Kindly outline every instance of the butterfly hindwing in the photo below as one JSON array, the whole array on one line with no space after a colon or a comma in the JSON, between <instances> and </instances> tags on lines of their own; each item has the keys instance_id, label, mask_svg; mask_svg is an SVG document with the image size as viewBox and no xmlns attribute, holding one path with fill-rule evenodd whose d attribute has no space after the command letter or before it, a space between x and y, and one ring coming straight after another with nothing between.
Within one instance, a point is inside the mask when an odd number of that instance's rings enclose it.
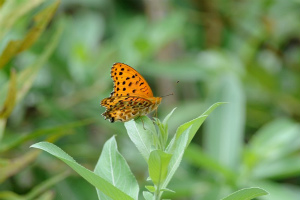
<instances>
[{"instance_id":1,"label":"butterfly hindwing","mask_svg":"<svg viewBox=\"0 0 300 200\"><path fill-rule=\"evenodd\" d=\"M154 104L150 101L146 99L138 97L121 97L117 96L119 97L110 97L103 100L102 99L101 105L104 104L109 105L105 102L113 102L116 104L111 104L108 106L106 106L107 110L102 114L105 118L110 120L111 122L118 121L126 122L139 116L147 114Z\"/></svg>"}]
</instances>

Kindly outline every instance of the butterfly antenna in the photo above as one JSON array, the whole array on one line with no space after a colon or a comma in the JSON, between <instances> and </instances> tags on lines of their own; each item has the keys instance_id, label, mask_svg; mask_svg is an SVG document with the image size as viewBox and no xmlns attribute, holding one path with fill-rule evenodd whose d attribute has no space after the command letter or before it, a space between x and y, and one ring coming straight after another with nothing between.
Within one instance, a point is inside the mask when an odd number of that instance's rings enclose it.
<instances>
[{"instance_id":1,"label":"butterfly antenna","mask_svg":"<svg viewBox=\"0 0 300 200\"><path fill-rule=\"evenodd\" d=\"M173 93L166 95L160 97L165 97L174 95L174 93Z\"/></svg>"},{"instance_id":2,"label":"butterfly antenna","mask_svg":"<svg viewBox=\"0 0 300 200\"><path fill-rule=\"evenodd\" d=\"M160 97L165 97L174 95L174 93L172 93L168 94ZM178 81L175 83L178 84L180 82ZM167 89L170 90L172 88Z\"/></svg>"}]
</instances>

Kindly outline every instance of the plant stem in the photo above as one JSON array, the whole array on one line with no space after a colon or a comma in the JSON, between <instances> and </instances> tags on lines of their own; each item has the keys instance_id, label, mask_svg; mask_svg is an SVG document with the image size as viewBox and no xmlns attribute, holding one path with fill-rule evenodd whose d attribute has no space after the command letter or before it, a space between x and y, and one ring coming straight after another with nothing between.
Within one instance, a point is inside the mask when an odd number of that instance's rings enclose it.
<instances>
[{"instance_id":1,"label":"plant stem","mask_svg":"<svg viewBox=\"0 0 300 200\"><path fill-rule=\"evenodd\" d=\"M160 185L158 185L155 191L154 196L154 200L160 200Z\"/></svg>"}]
</instances>

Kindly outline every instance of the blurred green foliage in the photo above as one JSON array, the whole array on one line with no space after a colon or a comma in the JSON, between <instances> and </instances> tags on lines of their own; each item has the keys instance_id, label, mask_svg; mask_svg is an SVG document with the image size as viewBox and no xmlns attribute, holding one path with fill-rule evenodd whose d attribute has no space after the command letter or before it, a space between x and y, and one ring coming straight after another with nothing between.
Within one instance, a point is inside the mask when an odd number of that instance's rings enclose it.
<instances>
[{"instance_id":1,"label":"blurred green foliage","mask_svg":"<svg viewBox=\"0 0 300 200\"><path fill-rule=\"evenodd\" d=\"M168 1L106 0L64 0L60 2L39 0L0 0L0 181L0 199L34 199L98 199L93 187L77 176L65 172L68 168L61 162L45 154L29 150L29 145L42 140L53 141L86 167L92 169L98 158L104 142L116 133L119 149L128 162L140 185L147 185L144 181L148 175L143 158L129 140L122 123L111 124L99 115L105 110L99 106L100 100L108 96L112 89L112 82L109 74L112 63L123 62L137 69L148 81L156 96L162 96L174 92L173 96L164 97L158 111L159 118L177 107L169 122L169 130L172 135L178 125L195 118L212 103L220 101L229 102L210 116L207 121L194 138L184 157L183 162L169 188L177 192L168 197L176 199L219 199L239 189L246 187L262 187L271 194L259 199L298 199L300 194L300 165L299 161L300 145L300 35L300 2L296 0L227 1L215 0ZM47 180L52 183L40 189Z\"/></svg>"}]
</instances>

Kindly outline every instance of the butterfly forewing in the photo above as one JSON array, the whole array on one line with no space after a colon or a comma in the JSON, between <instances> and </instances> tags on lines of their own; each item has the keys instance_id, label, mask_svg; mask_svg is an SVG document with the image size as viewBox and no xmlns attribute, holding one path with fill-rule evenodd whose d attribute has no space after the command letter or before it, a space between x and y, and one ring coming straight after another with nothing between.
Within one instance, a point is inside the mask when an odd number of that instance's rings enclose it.
<instances>
[{"instance_id":1,"label":"butterfly forewing","mask_svg":"<svg viewBox=\"0 0 300 200\"><path fill-rule=\"evenodd\" d=\"M152 91L150 87L146 81L136 70L129 66L125 64L121 63L115 63L112 68L111 71L111 76L113 80L114 84L114 89L112 93L111 92L111 96L135 96L147 98L148 97L153 97L153 95Z\"/></svg>"}]
</instances>

